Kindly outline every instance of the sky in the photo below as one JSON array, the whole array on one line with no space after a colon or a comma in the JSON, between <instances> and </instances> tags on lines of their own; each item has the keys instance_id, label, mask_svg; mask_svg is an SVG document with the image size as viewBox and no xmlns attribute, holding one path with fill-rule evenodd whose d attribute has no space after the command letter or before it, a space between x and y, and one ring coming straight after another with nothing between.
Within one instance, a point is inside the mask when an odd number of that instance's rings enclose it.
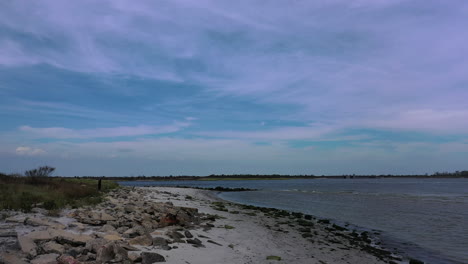
<instances>
[{"instance_id":1,"label":"sky","mask_svg":"<svg viewBox=\"0 0 468 264\"><path fill-rule=\"evenodd\" d=\"M41 0L35 1L17 0L0 2L0 172L13 173L43 165L57 167L56 175L71 176L95 175L120 176L243 174L409 174L464 170L468 168L468 2L464 0L319 0L310 1L218 0L125 1L121 0L77 1Z\"/></svg>"}]
</instances>

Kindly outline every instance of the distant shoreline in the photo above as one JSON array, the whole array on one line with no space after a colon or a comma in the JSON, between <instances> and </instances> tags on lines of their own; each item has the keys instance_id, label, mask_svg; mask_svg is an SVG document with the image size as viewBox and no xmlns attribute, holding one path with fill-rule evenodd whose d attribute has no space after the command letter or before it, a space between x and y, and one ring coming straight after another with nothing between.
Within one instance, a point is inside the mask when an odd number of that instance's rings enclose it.
<instances>
[{"instance_id":1,"label":"distant shoreline","mask_svg":"<svg viewBox=\"0 0 468 264\"><path fill-rule=\"evenodd\" d=\"M451 179L468 178L468 171L464 171L459 173L434 174L430 175L350 175L328 176L300 175L221 175L199 176L133 176L129 177L123 176L75 176L74 178L94 179L96 180L103 179L117 181L228 181L251 180L283 180L306 179L310 180L325 179ZM70 178L69 176L64 178Z\"/></svg>"}]
</instances>

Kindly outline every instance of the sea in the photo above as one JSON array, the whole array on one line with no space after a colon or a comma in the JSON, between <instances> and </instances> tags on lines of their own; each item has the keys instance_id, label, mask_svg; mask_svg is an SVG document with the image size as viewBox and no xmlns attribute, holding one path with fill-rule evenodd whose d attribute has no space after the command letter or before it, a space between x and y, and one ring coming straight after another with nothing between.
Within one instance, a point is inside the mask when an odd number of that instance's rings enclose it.
<instances>
[{"instance_id":1,"label":"sea","mask_svg":"<svg viewBox=\"0 0 468 264\"><path fill-rule=\"evenodd\" d=\"M258 189L257 191L237 192L220 192L218 197L234 202L265 207L270 207L309 214L322 218L330 219L338 224L348 224L362 230L377 232L385 247L431 264L457 264L468 263L468 179L464 178L413 178L339 179L320 178L316 179L268 180L190 181L139 181L119 182L123 186L180 186L213 188L219 186L233 188L245 188Z\"/></svg>"}]
</instances>

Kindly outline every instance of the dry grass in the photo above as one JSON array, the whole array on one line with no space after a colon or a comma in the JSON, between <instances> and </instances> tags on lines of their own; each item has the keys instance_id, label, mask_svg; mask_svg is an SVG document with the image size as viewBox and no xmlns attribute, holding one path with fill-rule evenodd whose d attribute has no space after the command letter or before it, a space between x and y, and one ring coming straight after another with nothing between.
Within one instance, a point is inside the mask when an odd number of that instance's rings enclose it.
<instances>
[{"instance_id":1,"label":"dry grass","mask_svg":"<svg viewBox=\"0 0 468 264\"><path fill-rule=\"evenodd\" d=\"M110 181L102 180L102 192L97 191L97 180L65 178L39 177L30 177L14 175L6 175L0 173L0 209L29 211L34 207L42 207L49 210L56 210L66 206L77 207L85 205L99 203L102 199L102 193L106 191L118 187L117 183Z\"/></svg>"}]
</instances>

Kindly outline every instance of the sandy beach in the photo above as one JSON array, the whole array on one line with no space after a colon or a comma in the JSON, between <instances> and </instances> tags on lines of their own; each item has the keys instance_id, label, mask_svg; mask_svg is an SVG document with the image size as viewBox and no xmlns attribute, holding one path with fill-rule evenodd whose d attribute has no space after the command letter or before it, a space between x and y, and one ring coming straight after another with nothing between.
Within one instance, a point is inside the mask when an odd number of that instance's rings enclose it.
<instances>
[{"instance_id":1,"label":"sandy beach","mask_svg":"<svg viewBox=\"0 0 468 264\"><path fill-rule=\"evenodd\" d=\"M357 233L311 216L274 209L264 209L227 202L217 198L213 191L184 188L143 187L141 188L122 188L109 194L105 202L95 207L64 210L60 216L49 216L39 209L30 214L18 213L10 213L0 223L0 250L0 263L32 263L36 264L55 263L152 263L159 262L196 264L200 263L305 263L309 264L356 263L404 263L396 256L372 246L367 234Z\"/></svg>"},{"instance_id":2,"label":"sandy beach","mask_svg":"<svg viewBox=\"0 0 468 264\"><path fill-rule=\"evenodd\" d=\"M315 263L321 264L328 263L388 263L388 261L381 260L358 247L354 248L348 240L334 234L327 230L328 225L321 224L314 221L314 226L311 230L311 237L304 238L298 229L303 228L299 225L292 225L293 221L288 217L281 217L275 218L267 215L255 209L245 209L237 204L224 201L214 196L213 192L186 188L174 188L152 187L154 194L150 194L150 199L161 202L170 200L174 205L197 208L200 212L219 215L223 218L215 220L215 227L205 231L198 228L194 233L208 237L222 246L204 242L205 248L195 248L188 244L182 244L179 250L172 250L164 253L168 262L175 263L302 263L310 264ZM228 212L213 209L213 202L222 202ZM267 260L267 256L279 256L282 260ZM235 229L226 229L225 226L231 226ZM186 199L187 195L194 198Z\"/></svg>"}]
</instances>

